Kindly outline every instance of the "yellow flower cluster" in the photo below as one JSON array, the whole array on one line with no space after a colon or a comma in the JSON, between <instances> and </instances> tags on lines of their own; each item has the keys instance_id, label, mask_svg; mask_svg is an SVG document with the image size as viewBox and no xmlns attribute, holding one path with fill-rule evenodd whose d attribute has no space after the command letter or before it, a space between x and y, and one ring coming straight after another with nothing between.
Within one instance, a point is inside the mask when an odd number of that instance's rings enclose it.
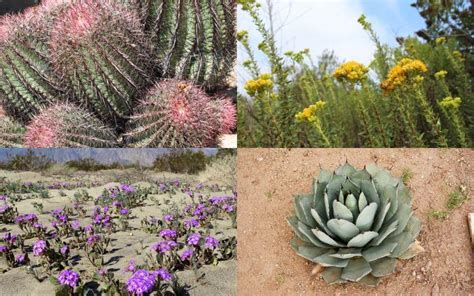
<instances>
[{"instance_id":1,"label":"yellow flower cluster","mask_svg":"<svg viewBox=\"0 0 474 296\"><path fill-rule=\"evenodd\" d=\"M250 96L254 96L257 94L267 90L271 90L273 86L273 81L270 79L272 78L271 74L266 73L268 74L261 74L257 79L253 80L248 80L245 85L244 88L246 91Z\"/></svg>"},{"instance_id":2,"label":"yellow flower cluster","mask_svg":"<svg viewBox=\"0 0 474 296\"><path fill-rule=\"evenodd\" d=\"M365 79L368 71L368 68L366 67L362 64L355 61L348 61L337 68L333 74L334 77L338 79L345 79L351 82L356 82L361 81Z\"/></svg>"},{"instance_id":3,"label":"yellow flower cluster","mask_svg":"<svg viewBox=\"0 0 474 296\"><path fill-rule=\"evenodd\" d=\"M460 97L456 97L454 98L450 96L449 96L445 98L440 102L440 105L445 108L452 108L456 109L459 108L459 107L462 102L461 98Z\"/></svg>"},{"instance_id":4,"label":"yellow flower cluster","mask_svg":"<svg viewBox=\"0 0 474 296\"><path fill-rule=\"evenodd\" d=\"M434 75L436 79L441 79L445 77L448 73L448 72L444 70L439 70L441 71L436 72Z\"/></svg>"},{"instance_id":5,"label":"yellow flower cluster","mask_svg":"<svg viewBox=\"0 0 474 296\"><path fill-rule=\"evenodd\" d=\"M396 65L391 69L388 75L386 80L381 83L380 87L387 93L393 90L397 87L403 84L412 77L414 82L419 82L423 80L423 77L418 74L426 73L428 70L425 64L421 61L416 59L404 58Z\"/></svg>"},{"instance_id":6,"label":"yellow flower cluster","mask_svg":"<svg viewBox=\"0 0 474 296\"><path fill-rule=\"evenodd\" d=\"M311 105L306 108L301 112L297 113L295 116L296 119L300 121L304 121L313 122L317 120L316 113L320 110L325 107L326 102L322 101L317 101L315 104Z\"/></svg>"},{"instance_id":7,"label":"yellow flower cluster","mask_svg":"<svg viewBox=\"0 0 474 296\"><path fill-rule=\"evenodd\" d=\"M435 41L437 45L441 45L445 43L446 42L446 38L444 37L437 37Z\"/></svg>"}]
</instances>

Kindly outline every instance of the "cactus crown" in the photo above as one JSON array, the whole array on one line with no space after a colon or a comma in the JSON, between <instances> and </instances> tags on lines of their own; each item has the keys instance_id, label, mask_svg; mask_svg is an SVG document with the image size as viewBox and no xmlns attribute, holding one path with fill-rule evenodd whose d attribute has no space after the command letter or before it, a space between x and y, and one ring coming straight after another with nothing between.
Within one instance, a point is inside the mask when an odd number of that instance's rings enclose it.
<instances>
[{"instance_id":1,"label":"cactus crown","mask_svg":"<svg viewBox=\"0 0 474 296\"><path fill-rule=\"evenodd\" d=\"M34 148L61 147L112 147L116 146L115 140L116 136L113 130L105 126L93 115L72 104L67 103L54 105L44 110L34 118L27 127L27 131L25 135L25 145Z\"/></svg>"},{"instance_id":2,"label":"cactus crown","mask_svg":"<svg viewBox=\"0 0 474 296\"><path fill-rule=\"evenodd\" d=\"M408 259L416 255L413 251L414 243L422 224L412 213L410 192L400 180L391 176L389 172L374 165L370 165L359 171L347 163L333 173L323 170L314 182L313 191L309 194L295 196L296 215L287 220L297 236L290 242L297 254L311 261L327 267L321 275L329 283L357 282L369 285L377 285L381 277L394 272L397 259Z\"/></svg>"}]
</instances>

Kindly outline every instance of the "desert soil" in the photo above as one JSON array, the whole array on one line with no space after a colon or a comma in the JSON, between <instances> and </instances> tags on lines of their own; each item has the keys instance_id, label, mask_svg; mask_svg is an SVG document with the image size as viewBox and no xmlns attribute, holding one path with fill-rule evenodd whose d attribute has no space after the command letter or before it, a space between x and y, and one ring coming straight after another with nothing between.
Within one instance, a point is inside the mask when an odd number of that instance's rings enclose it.
<instances>
[{"instance_id":1,"label":"desert soil","mask_svg":"<svg viewBox=\"0 0 474 296\"><path fill-rule=\"evenodd\" d=\"M238 238L238 295L434 295L474 295L473 272L474 262L467 221L467 214L474 211L474 203L472 197L474 182L474 150L466 149L319 149L238 149L238 187L239 193ZM296 255L288 243L294 234L285 220L294 212L293 194L310 192L313 177L319 174L319 166L332 170L347 160L359 169L365 165L374 162L390 170L393 175L400 176L407 168L414 174L408 183L412 193L414 213L424 223L418 239L426 251L411 260L399 262L395 273L384 278L377 288L365 287L357 284L329 285L318 275L311 275L314 264ZM449 195L459 185L467 186L470 198L443 220L428 217L430 210L443 210Z\"/></svg>"},{"instance_id":2,"label":"desert soil","mask_svg":"<svg viewBox=\"0 0 474 296\"><path fill-rule=\"evenodd\" d=\"M72 207L71 199L76 191L84 189L95 199L103 190L120 184L110 180L134 180L134 186L148 187L151 183L143 182L137 182L137 179L143 179L134 168L122 171L116 170L101 171L96 173L72 172L66 176L49 176L35 172L22 172L0 171L0 177L5 177L11 181L34 182L71 181L94 181L104 185L90 188L81 188L70 190L61 190L68 196L61 196L59 190L48 190L51 198L45 199L36 198L23 200L15 204L20 214L31 213L38 214L31 203L40 201L44 207L45 214L39 215L39 222L49 226L49 211L67 206ZM159 239L156 235L140 231L140 221L147 216L154 216L161 217L164 209L168 208L167 202L170 198L168 194L150 195L144 206L132 208L133 219L129 220L132 230L126 232L118 231L111 235L112 241L109 247L110 253L105 254L106 268L115 272L115 276L124 283L131 274L123 271L130 259L136 259L137 263L142 265L145 252L150 252L148 247ZM206 275L202 277L192 271L182 271L175 273L181 281L190 286L189 294L198 296L203 295L236 295L236 260L222 261L216 266L205 266L199 270ZM27 274L24 267L18 267L10 270L0 275L0 296L34 296L53 295L54 287L47 279L39 283L32 275ZM196 182L201 179L206 179L206 176L193 176L165 173L156 173L152 171L140 172L147 177L147 181L168 180L174 180L178 178L183 181ZM210 233L219 239L236 235L236 230L228 220L219 220L214 223L215 228ZM74 266L75 271L94 273L94 269L87 260L83 252L74 250L72 257L77 254ZM87 217L81 220L81 225L84 226L91 222L90 216L94 206L92 201L86 203ZM6 225L0 224L0 232L9 231L16 233L22 233L16 225ZM184 194L178 191L171 199L179 203L191 200ZM230 194L230 192L213 192L212 196ZM151 196L159 202L159 206L151 201ZM27 240L26 244L31 245L35 240ZM34 262L35 258L30 254L30 259Z\"/></svg>"}]
</instances>

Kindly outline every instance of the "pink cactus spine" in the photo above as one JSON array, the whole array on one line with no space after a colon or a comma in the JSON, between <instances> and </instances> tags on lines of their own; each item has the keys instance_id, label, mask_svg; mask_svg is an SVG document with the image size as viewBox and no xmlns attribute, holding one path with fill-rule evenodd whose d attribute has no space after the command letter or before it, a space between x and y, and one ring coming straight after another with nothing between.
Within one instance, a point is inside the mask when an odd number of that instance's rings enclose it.
<instances>
[{"instance_id":1,"label":"pink cactus spine","mask_svg":"<svg viewBox=\"0 0 474 296\"><path fill-rule=\"evenodd\" d=\"M237 116L237 112L236 107L230 98L221 98L216 100L216 109L217 107L216 113L220 114L221 125L219 130L219 134L228 134L232 133L236 126Z\"/></svg>"}]
</instances>

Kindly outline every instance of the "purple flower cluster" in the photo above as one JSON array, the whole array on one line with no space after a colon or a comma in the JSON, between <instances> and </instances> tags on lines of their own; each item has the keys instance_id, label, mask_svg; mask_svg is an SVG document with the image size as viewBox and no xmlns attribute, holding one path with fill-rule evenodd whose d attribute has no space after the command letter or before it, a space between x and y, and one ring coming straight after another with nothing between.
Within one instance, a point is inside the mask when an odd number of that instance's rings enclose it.
<instances>
[{"instance_id":1,"label":"purple flower cluster","mask_svg":"<svg viewBox=\"0 0 474 296\"><path fill-rule=\"evenodd\" d=\"M39 240L34 244L33 248L33 252L34 256L39 256L43 255L43 254L47 248L47 243L43 240Z\"/></svg>"},{"instance_id":2,"label":"purple flower cluster","mask_svg":"<svg viewBox=\"0 0 474 296\"><path fill-rule=\"evenodd\" d=\"M119 213L121 213L119 214L125 216L128 215L130 213L129 209L125 208L121 208Z\"/></svg>"},{"instance_id":3,"label":"purple flower cluster","mask_svg":"<svg viewBox=\"0 0 474 296\"><path fill-rule=\"evenodd\" d=\"M192 218L191 219L185 220L184 223L184 227L187 229L189 229L193 227L197 227L199 226L199 222L196 219Z\"/></svg>"},{"instance_id":4,"label":"purple flower cluster","mask_svg":"<svg viewBox=\"0 0 474 296\"><path fill-rule=\"evenodd\" d=\"M5 253L10 249L8 247L4 245L0 245L0 253Z\"/></svg>"},{"instance_id":5,"label":"purple flower cluster","mask_svg":"<svg viewBox=\"0 0 474 296\"><path fill-rule=\"evenodd\" d=\"M20 264L24 263L26 259L26 255L22 253L23 254L17 254L15 257L15 262L16 262Z\"/></svg>"},{"instance_id":6,"label":"purple flower cluster","mask_svg":"<svg viewBox=\"0 0 474 296\"><path fill-rule=\"evenodd\" d=\"M176 238L177 234L178 233L174 230L170 229L163 229L159 234L160 236L166 239L172 239Z\"/></svg>"},{"instance_id":7,"label":"purple flower cluster","mask_svg":"<svg viewBox=\"0 0 474 296\"><path fill-rule=\"evenodd\" d=\"M189 236L187 239L187 244L190 245L194 245L194 246L198 245L201 238L201 235L198 233L194 233L190 235Z\"/></svg>"},{"instance_id":8,"label":"purple flower cluster","mask_svg":"<svg viewBox=\"0 0 474 296\"><path fill-rule=\"evenodd\" d=\"M3 240L4 241L9 244L14 244L17 240L17 235L13 234L12 235L9 231L8 233L5 233L2 238Z\"/></svg>"},{"instance_id":9,"label":"purple flower cluster","mask_svg":"<svg viewBox=\"0 0 474 296\"><path fill-rule=\"evenodd\" d=\"M234 206L228 204L224 204L222 207L223 210L229 213L233 212L235 208L234 207Z\"/></svg>"},{"instance_id":10,"label":"purple flower cluster","mask_svg":"<svg viewBox=\"0 0 474 296\"><path fill-rule=\"evenodd\" d=\"M174 216L169 214L165 215L164 214L163 220L166 222L170 222L174 220Z\"/></svg>"},{"instance_id":11,"label":"purple flower cluster","mask_svg":"<svg viewBox=\"0 0 474 296\"><path fill-rule=\"evenodd\" d=\"M214 205L220 204L226 202L228 198L228 196L215 196L217 197L213 197L209 198L209 202Z\"/></svg>"},{"instance_id":12,"label":"purple flower cluster","mask_svg":"<svg viewBox=\"0 0 474 296\"><path fill-rule=\"evenodd\" d=\"M164 253L170 251L177 246L177 243L175 241L169 240L165 240L167 241L162 241L155 244L151 246L151 249L157 252Z\"/></svg>"},{"instance_id":13,"label":"purple flower cluster","mask_svg":"<svg viewBox=\"0 0 474 296\"><path fill-rule=\"evenodd\" d=\"M126 267L126 271L130 272L134 272L136 269L136 263L134 259L131 259L128 264L127 269Z\"/></svg>"},{"instance_id":14,"label":"purple flower cluster","mask_svg":"<svg viewBox=\"0 0 474 296\"><path fill-rule=\"evenodd\" d=\"M60 253L63 255L67 255L69 252L69 247L66 245L62 246L60 249Z\"/></svg>"},{"instance_id":15,"label":"purple flower cluster","mask_svg":"<svg viewBox=\"0 0 474 296\"><path fill-rule=\"evenodd\" d=\"M80 279L79 274L76 272L75 271L66 269L66 270L61 271L61 272L57 278L58 282L62 285L64 285L74 288L77 286Z\"/></svg>"},{"instance_id":16,"label":"purple flower cluster","mask_svg":"<svg viewBox=\"0 0 474 296\"><path fill-rule=\"evenodd\" d=\"M183 261L187 260L191 258L193 254L193 250L191 249L187 249L180 255L180 259Z\"/></svg>"},{"instance_id":17,"label":"purple flower cluster","mask_svg":"<svg viewBox=\"0 0 474 296\"><path fill-rule=\"evenodd\" d=\"M219 245L219 241L213 237L211 236L207 236L205 239L205 247L209 249L216 249Z\"/></svg>"},{"instance_id":18,"label":"purple flower cluster","mask_svg":"<svg viewBox=\"0 0 474 296\"><path fill-rule=\"evenodd\" d=\"M88 245L92 245L98 242L102 239L100 235L93 235L89 237L88 236L87 243Z\"/></svg>"},{"instance_id":19,"label":"purple flower cluster","mask_svg":"<svg viewBox=\"0 0 474 296\"><path fill-rule=\"evenodd\" d=\"M166 269L162 268L157 270L154 273L155 276L159 276L161 280L171 280L172 278L172 276Z\"/></svg>"},{"instance_id":20,"label":"purple flower cluster","mask_svg":"<svg viewBox=\"0 0 474 296\"><path fill-rule=\"evenodd\" d=\"M138 270L134 273L132 275L128 280L126 284L128 292L137 296L141 296L152 291L154 288L156 281L156 276L154 273L141 269L143 270Z\"/></svg>"},{"instance_id":21,"label":"purple flower cluster","mask_svg":"<svg viewBox=\"0 0 474 296\"><path fill-rule=\"evenodd\" d=\"M125 184L121 184L120 186L120 190L125 191L127 193L132 193L136 191L135 187L133 185Z\"/></svg>"},{"instance_id":22,"label":"purple flower cluster","mask_svg":"<svg viewBox=\"0 0 474 296\"><path fill-rule=\"evenodd\" d=\"M10 209L13 208L9 205L2 205L4 206L0 206L0 214L2 214L6 212Z\"/></svg>"},{"instance_id":23,"label":"purple flower cluster","mask_svg":"<svg viewBox=\"0 0 474 296\"><path fill-rule=\"evenodd\" d=\"M38 221L38 217L35 214L31 213L29 214L25 214L17 216L16 221L16 222L21 223L29 224L32 225L33 223Z\"/></svg>"}]
</instances>

